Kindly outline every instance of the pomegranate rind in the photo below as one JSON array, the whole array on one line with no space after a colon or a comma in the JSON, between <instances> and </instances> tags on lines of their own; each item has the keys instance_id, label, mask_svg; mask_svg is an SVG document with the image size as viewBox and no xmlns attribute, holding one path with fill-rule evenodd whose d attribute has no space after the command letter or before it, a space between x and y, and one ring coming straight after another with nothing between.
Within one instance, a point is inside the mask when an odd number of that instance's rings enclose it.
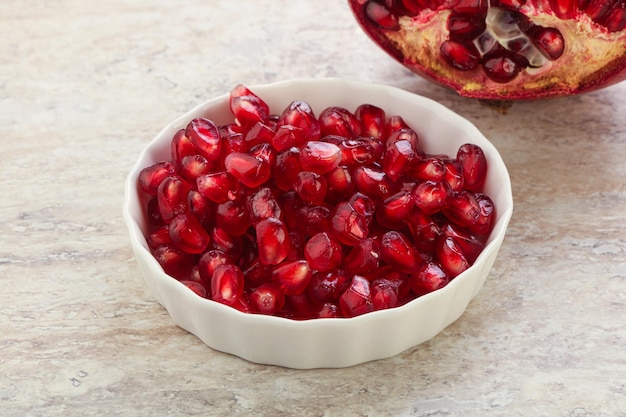
<instances>
[{"instance_id":1,"label":"pomegranate rind","mask_svg":"<svg viewBox=\"0 0 626 417\"><path fill-rule=\"evenodd\" d=\"M551 13L544 4L538 5L531 0L518 9L536 25L557 28L566 40L564 52L561 57L538 68L525 68L511 81L503 83L493 81L478 67L468 71L459 71L447 63L440 55L441 44L448 38L449 31L445 25L451 12L442 6L437 10L426 9L414 16L400 16L398 30L385 30L372 23L364 14L362 0L348 0L358 24L374 43L411 71L435 83L454 90L461 96L478 99L507 101L518 100L530 100L574 95L593 91L613 85L626 79L626 30L611 32L594 22L584 14L575 19L563 20Z\"/></svg>"}]
</instances>

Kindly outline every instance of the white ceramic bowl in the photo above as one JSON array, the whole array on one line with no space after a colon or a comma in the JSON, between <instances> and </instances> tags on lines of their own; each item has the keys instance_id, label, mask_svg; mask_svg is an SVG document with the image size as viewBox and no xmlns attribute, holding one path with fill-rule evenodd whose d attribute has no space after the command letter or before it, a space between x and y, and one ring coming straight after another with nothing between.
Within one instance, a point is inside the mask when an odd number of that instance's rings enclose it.
<instances>
[{"instance_id":1,"label":"white ceramic bowl","mask_svg":"<svg viewBox=\"0 0 626 417\"><path fill-rule=\"evenodd\" d=\"M399 114L420 134L420 142L425 152L454 155L461 144L471 142L483 147L489 164L485 191L496 205L495 225L486 247L473 266L458 276L442 289L418 298L401 307L365 314L354 318L320 319L297 321L278 317L243 313L235 309L198 296L179 282L167 275L150 253L144 235L146 220L141 208L141 197L136 184L140 169L159 161L169 159L170 141L174 133L196 117L205 116L219 124L231 121L227 93L200 105L170 123L145 148L127 178L123 213L130 235L130 242L144 279L160 304L165 307L176 324L195 335L211 348L232 354L253 362L301 369L346 367L373 360L390 357L430 339L461 316L470 302L483 286L503 241L513 208L512 194L509 174L498 152L473 124L440 104L429 99L393 87L336 79L286 80L272 85L247 86L268 103L274 112L279 112L295 99L307 101L317 114L330 105L342 106L354 111L359 104L369 103L383 108L388 115Z\"/></svg>"}]
</instances>

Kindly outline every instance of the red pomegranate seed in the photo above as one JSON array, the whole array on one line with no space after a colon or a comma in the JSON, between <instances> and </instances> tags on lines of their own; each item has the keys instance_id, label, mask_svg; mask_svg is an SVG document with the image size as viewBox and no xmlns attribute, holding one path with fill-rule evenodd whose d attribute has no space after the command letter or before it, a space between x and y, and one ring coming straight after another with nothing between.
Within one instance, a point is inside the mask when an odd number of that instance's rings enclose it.
<instances>
[{"instance_id":1,"label":"red pomegranate seed","mask_svg":"<svg viewBox=\"0 0 626 417\"><path fill-rule=\"evenodd\" d=\"M255 145L266 143L271 143L271 142L275 135L273 128L262 122L257 122L248 130L246 134L244 139L247 147L250 148Z\"/></svg>"},{"instance_id":2,"label":"red pomegranate seed","mask_svg":"<svg viewBox=\"0 0 626 417\"><path fill-rule=\"evenodd\" d=\"M314 172L318 174L324 174L329 172L338 166L341 161L342 157L341 151L337 145L331 143L319 141L308 141L301 149L299 154L301 167L305 170Z\"/></svg>"},{"instance_id":3,"label":"red pomegranate seed","mask_svg":"<svg viewBox=\"0 0 626 417\"><path fill-rule=\"evenodd\" d=\"M348 317L353 317L368 313L374 310L374 306L372 300L369 282L363 277L355 274L349 286L339 298L339 303L342 314Z\"/></svg>"},{"instance_id":4,"label":"red pomegranate seed","mask_svg":"<svg viewBox=\"0 0 626 417\"><path fill-rule=\"evenodd\" d=\"M481 235L488 235L491 231L493 223L495 216L495 206L493 202L490 197L485 194L481 193L477 193L473 196L478 203L480 209L480 213L477 222L469 228L474 232Z\"/></svg>"},{"instance_id":5,"label":"red pomegranate seed","mask_svg":"<svg viewBox=\"0 0 626 417\"><path fill-rule=\"evenodd\" d=\"M456 160L444 160L445 170L444 179L449 185L452 191L461 191L464 187L464 182L463 169L460 162Z\"/></svg>"},{"instance_id":6,"label":"red pomegranate seed","mask_svg":"<svg viewBox=\"0 0 626 417\"><path fill-rule=\"evenodd\" d=\"M303 129L289 125L281 125L276 131L271 141L272 146L279 152L283 151L292 147L300 148L302 146L306 143L306 138Z\"/></svg>"},{"instance_id":7,"label":"red pomegranate seed","mask_svg":"<svg viewBox=\"0 0 626 417\"><path fill-rule=\"evenodd\" d=\"M219 227L215 227L210 230L211 243L210 248L220 250L228 256L231 263L235 263L240 259L243 252L243 236L234 236L228 233Z\"/></svg>"},{"instance_id":8,"label":"red pomegranate seed","mask_svg":"<svg viewBox=\"0 0 626 417\"><path fill-rule=\"evenodd\" d=\"M533 42L546 57L551 60L556 60L563 54L565 47L565 43L562 35L556 28L545 28L541 27L540 29L532 33Z\"/></svg>"},{"instance_id":9,"label":"red pomegranate seed","mask_svg":"<svg viewBox=\"0 0 626 417\"><path fill-rule=\"evenodd\" d=\"M250 219L253 225L264 219L271 217L278 218L282 217L282 210L271 189L267 187L263 187L251 193L246 200L246 204Z\"/></svg>"},{"instance_id":10,"label":"red pomegranate seed","mask_svg":"<svg viewBox=\"0 0 626 417\"><path fill-rule=\"evenodd\" d=\"M250 298L251 306L258 312L262 314L275 315L284 308L285 300L284 294L276 284L269 283L265 283L253 290L250 294Z\"/></svg>"},{"instance_id":11,"label":"red pomegranate seed","mask_svg":"<svg viewBox=\"0 0 626 417\"><path fill-rule=\"evenodd\" d=\"M384 150L383 144L378 140L366 137L349 138L342 138L334 143L341 149L341 164L349 166L356 165L368 165L380 160ZM323 138L324 141L337 137L328 137Z\"/></svg>"},{"instance_id":12,"label":"red pomegranate seed","mask_svg":"<svg viewBox=\"0 0 626 417\"><path fill-rule=\"evenodd\" d=\"M193 155L199 153L191 141L185 134L185 129L181 129L175 133L172 139L171 144L171 154L172 162L178 167L185 156Z\"/></svg>"},{"instance_id":13,"label":"red pomegranate seed","mask_svg":"<svg viewBox=\"0 0 626 417\"><path fill-rule=\"evenodd\" d=\"M249 154L243 153L233 153L226 156L224 163L227 172L231 174L244 185L250 188L255 188L263 184L269 180L271 173L271 166L266 162Z\"/></svg>"},{"instance_id":14,"label":"red pomegranate seed","mask_svg":"<svg viewBox=\"0 0 626 417\"><path fill-rule=\"evenodd\" d=\"M482 190L486 178L487 168L487 160L482 148L476 145L467 143L461 146L457 152L457 159L460 163L463 177L463 186L468 190L477 192Z\"/></svg>"},{"instance_id":15,"label":"red pomegranate seed","mask_svg":"<svg viewBox=\"0 0 626 417\"><path fill-rule=\"evenodd\" d=\"M213 219L214 209L214 205L200 193L195 190L189 190L187 201L188 199L189 212L193 215L198 219L205 229L213 226L214 218Z\"/></svg>"},{"instance_id":16,"label":"red pomegranate seed","mask_svg":"<svg viewBox=\"0 0 626 417\"><path fill-rule=\"evenodd\" d=\"M309 171L301 171L296 177L293 184L294 189L305 203L315 204L318 205L324 202L327 194L327 183L324 177L316 173Z\"/></svg>"},{"instance_id":17,"label":"red pomegranate seed","mask_svg":"<svg viewBox=\"0 0 626 417\"><path fill-rule=\"evenodd\" d=\"M460 13L474 14L478 14L485 13L487 9L488 5L488 0L460 0L455 3L453 9L454 11Z\"/></svg>"},{"instance_id":18,"label":"red pomegranate seed","mask_svg":"<svg viewBox=\"0 0 626 417\"><path fill-rule=\"evenodd\" d=\"M222 171L199 176L196 181L197 188L200 193L208 199L218 204L223 203L237 199L240 188L240 182L232 175L228 172Z\"/></svg>"},{"instance_id":19,"label":"red pomegranate seed","mask_svg":"<svg viewBox=\"0 0 626 417\"><path fill-rule=\"evenodd\" d=\"M403 233L396 231L389 231L382 236L381 243L381 258L388 264L396 267L403 271L409 272L413 271L419 262L419 254L410 241Z\"/></svg>"},{"instance_id":20,"label":"red pomegranate seed","mask_svg":"<svg viewBox=\"0 0 626 417\"><path fill-rule=\"evenodd\" d=\"M455 68L462 71L468 71L476 68L480 60L480 54L473 45L458 42L451 40L447 40L442 43L440 47L440 51L446 62Z\"/></svg>"},{"instance_id":21,"label":"red pomegranate seed","mask_svg":"<svg viewBox=\"0 0 626 417\"><path fill-rule=\"evenodd\" d=\"M411 189L404 189L392 195L384 200L382 207L382 214L386 220L388 220L393 223L399 222L403 222L410 217L414 207L414 201L413 194Z\"/></svg>"},{"instance_id":22,"label":"red pomegranate seed","mask_svg":"<svg viewBox=\"0 0 626 417\"><path fill-rule=\"evenodd\" d=\"M222 153L218 161L223 163L225 156L231 153L238 152L246 152L248 149L244 136L244 133L234 129L240 129L240 127L232 124L226 126L220 127L220 135L222 138Z\"/></svg>"},{"instance_id":23,"label":"red pomegranate seed","mask_svg":"<svg viewBox=\"0 0 626 417\"><path fill-rule=\"evenodd\" d=\"M442 235L446 238L450 237L454 240L462 251L469 263L473 264L475 260L483 249L484 245L482 241L472 234L467 230L451 224L447 224L442 227Z\"/></svg>"},{"instance_id":24,"label":"red pomegranate seed","mask_svg":"<svg viewBox=\"0 0 626 417\"><path fill-rule=\"evenodd\" d=\"M198 262L198 270L200 277L201 281L205 287L210 288L212 276L217 266L222 265L229 263L229 258L223 251L215 249L211 249L203 254L200 258Z\"/></svg>"},{"instance_id":25,"label":"red pomegranate seed","mask_svg":"<svg viewBox=\"0 0 626 417\"><path fill-rule=\"evenodd\" d=\"M356 212L362 215L366 219L368 226L374 217L376 209L376 203L370 198L366 195L360 192L356 192L349 198L348 202Z\"/></svg>"},{"instance_id":26,"label":"red pomegranate seed","mask_svg":"<svg viewBox=\"0 0 626 417\"><path fill-rule=\"evenodd\" d=\"M420 296L442 288L449 283L450 279L444 270L437 263L430 261L425 261L419 266L418 270L411 275L408 281L411 289L417 296Z\"/></svg>"},{"instance_id":27,"label":"red pomegranate seed","mask_svg":"<svg viewBox=\"0 0 626 417\"><path fill-rule=\"evenodd\" d=\"M139 187L146 193L152 196L156 196L158 188L162 181L169 176L174 176L176 172L176 167L170 162L160 162L144 168L140 172L138 178Z\"/></svg>"},{"instance_id":28,"label":"red pomegranate seed","mask_svg":"<svg viewBox=\"0 0 626 417\"><path fill-rule=\"evenodd\" d=\"M441 228L431 217L426 215L419 210L415 210L410 218L406 222L411 232L416 248L421 251L426 252L435 252L435 245L441 235Z\"/></svg>"},{"instance_id":29,"label":"red pomegranate seed","mask_svg":"<svg viewBox=\"0 0 626 417\"><path fill-rule=\"evenodd\" d=\"M436 253L441 266L451 279L455 277L470 267L470 264L459 245L455 241L452 237L445 237L440 240L437 246Z\"/></svg>"},{"instance_id":30,"label":"red pomegranate seed","mask_svg":"<svg viewBox=\"0 0 626 417\"><path fill-rule=\"evenodd\" d=\"M321 136L320 129L320 124L309 104L303 101L295 100L288 105L284 110L278 120L278 126L289 125L302 129L306 141L311 140L319 140Z\"/></svg>"},{"instance_id":31,"label":"red pomegranate seed","mask_svg":"<svg viewBox=\"0 0 626 417\"><path fill-rule=\"evenodd\" d=\"M244 281L243 274L239 267L231 264L224 264L216 267L211 280L211 298L215 301L225 304L230 305L234 304L235 301L242 296L244 287Z\"/></svg>"},{"instance_id":32,"label":"red pomegranate seed","mask_svg":"<svg viewBox=\"0 0 626 417\"><path fill-rule=\"evenodd\" d=\"M323 272L315 272L312 276L307 289L308 294L311 300L318 303L336 302L341 294L346 290L352 279L343 270L337 269L332 270Z\"/></svg>"},{"instance_id":33,"label":"red pomegranate seed","mask_svg":"<svg viewBox=\"0 0 626 417\"><path fill-rule=\"evenodd\" d=\"M410 141L406 140L395 140L393 141L388 141L386 152L383 162L383 170L393 181L397 181L410 167L413 162L417 159L417 154Z\"/></svg>"},{"instance_id":34,"label":"red pomegranate seed","mask_svg":"<svg viewBox=\"0 0 626 417\"><path fill-rule=\"evenodd\" d=\"M333 204L346 199L355 192L355 186L349 169L345 166L340 165L333 170L325 174L324 177L327 182L327 192L326 199Z\"/></svg>"},{"instance_id":35,"label":"red pomegranate seed","mask_svg":"<svg viewBox=\"0 0 626 417\"><path fill-rule=\"evenodd\" d=\"M160 246L159 246L152 251L153 256L161 266L165 273L179 280L184 280L189 278L195 259L193 255L184 252L169 244L165 244Z\"/></svg>"},{"instance_id":36,"label":"red pomegranate seed","mask_svg":"<svg viewBox=\"0 0 626 417\"><path fill-rule=\"evenodd\" d=\"M244 313L252 313L252 309L248 300L245 293L240 297L238 298L230 306Z\"/></svg>"},{"instance_id":37,"label":"red pomegranate seed","mask_svg":"<svg viewBox=\"0 0 626 417\"><path fill-rule=\"evenodd\" d=\"M305 236L311 236L316 233L330 230L331 209L323 205L304 205L299 207L296 213L296 219L295 217L296 224L294 228L301 232Z\"/></svg>"},{"instance_id":38,"label":"red pomegranate seed","mask_svg":"<svg viewBox=\"0 0 626 417\"><path fill-rule=\"evenodd\" d=\"M230 105L231 111L238 123L243 126L249 126L257 122L264 122L268 120L269 114L269 106L259 97L243 85L239 84L230 91Z\"/></svg>"},{"instance_id":39,"label":"red pomegranate seed","mask_svg":"<svg viewBox=\"0 0 626 417\"><path fill-rule=\"evenodd\" d=\"M214 169L214 165L206 160L202 155L197 154L195 155L185 156L180 163L178 171L179 175L191 182L195 182L198 177L206 174L210 172Z\"/></svg>"},{"instance_id":40,"label":"red pomegranate seed","mask_svg":"<svg viewBox=\"0 0 626 417\"><path fill-rule=\"evenodd\" d=\"M484 32L486 28L485 21L483 16L476 16L451 13L447 22L447 28L452 39L474 39Z\"/></svg>"},{"instance_id":41,"label":"red pomegranate seed","mask_svg":"<svg viewBox=\"0 0 626 417\"><path fill-rule=\"evenodd\" d=\"M304 259L305 235L304 237L301 233L295 232L290 232L289 235L290 246L289 253L285 259L285 260L289 261L293 261L301 259Z\"/></svg>"},{"instance_id":42,"label":"red pomegranate seed","mask_svg":"<svg viewBox=\"0 0 626 417\"><path fill-rule=\"evenodd\" d=\"M391 177L381 170L371 167L357 167L353 173L353 177L357 190L362 193L367 195L375 200L382 201L398 191L398 187Z\"/></svg>"},{"instance_id":43,"label":"red pomegranate seed","mask_svg":"<svg viewBox=\"0 0 626 417\"><path fill-rule=\"evenodd\" d=\"M187 182L181 178L176 176L169 176L164 179L159 186L157 191L157 195L159 210L162 218L166 223L170 222L172 218L179 214L185 213L189 211L187 196L190 188Z\"/></svg>"},{"instance_id":44,"label":"red pomegranate seed","mask_svg":"<svg viewBox=\"0 0 626 417\"><path fill-rule=\"evenodd\" d=\"M385 112L382 108L369 104L364 104L357 107L355 111L355 116L360 123L361 129L361 135L371 137L377 140L383 140L384 128L386 117Z\"/></svg>"},{"instance_id":45,"label":"red pomegranate seed","mask_svg":"<svg viewBox=\"0 0 626 417\"><path fill-rule=\"evenodd\" d=\"M321 232L312 236L307 242L304 249L304 255L311 268L318 271L327 271L338 267L342 260L342 248L340 244L326 232Z\"/></svg>"},{"instance_id":46,"label":"red pomegranate seed","mask_svg":"<svg viewBox=\"0 0 626 417\"><path fill-rule=\"evenodd\" d=\"M183 284L197 295L203 298L207 298L207 293L206 289L203 284L200 283L196 281L188 280L181 280L180 282Z\"/></svg>"},{"instance_id":47,"label":"red pomegranate seed","mask_svg":"<svg viewBox=\"0 0 626 417\"><path fill-rule=\"evenodd\" d=\"M270 176L271 175L275 166L277 153L273 147L268 143L261 143L250 147L249 154L260 160L269 167L270 172Z\"/></svg>"},{"instance_id":48,"label":"red pomegranate seed","mask_svg":"<svg viewBox=\"0 0 626 417\"><path fill-rule=\"evenodd\" d=\"M168 225L162 225L155 229L150 233L148 235L146 239L148 245L152 250L162 245L172 244L171 238L169 236L169 229Z\"/></svg>"},{"instance_id":49,"label":"red pomegranate seed","mask_svg":"<svg viewBox=\"0 0 626 417\"><path fill-rule=\"evenodd\" d=\"M478 202L473 194L465 191L454 192L448 199L448 204L442 210L446 217L456 224L470 229L478 223L481 210Z\"/></svg>"},{"instance_id":50,"label":"red pomegranate seed","mask_svg":"<svg viewBox=\"0 0 626 417\"><path fill-rule=\"evenodd\" d=\"M370 288L372 303L375 310L380 310L392 308L398 306L399 302L399 297L396 287L386 280L382 279L377 279L371 282Z\"/></svg>"},{"instance_id":51,"label":"red pomegranate seed","mask_svg":"<svg viewBox=\"0 0 626 417\"><path fill-rule=\"evenodd\" d=\"M321 133L322 137L329 135L336 135L351 138L361 135L361 124L354 114L342 107L333 106L325 109L320 113L319 117Z\"/></svg>"},{"instance_id":52,"label":"red pomegranate seed","mask_svg":"<svg viewBox=\"0 0 626 417\"><path fill-rule=\"evenodd\" d=\"M293 230L298 228L299 221L299 215L298 213L301 208L306 205L295 191L290 190L285 192L281 195L279 195L278 200L280 206L281 206L283 219L282 219L289 229Z\"/></svg>"},{"instance_id":53,"label":"red pomegranate seed","mask_svg":"<svg viewBox=\"0 0 626 417\"><path fill-rule=\"evenodd\" d=\"M418 184L414 189L412 194L414 203L421 211L427 215L430 215L440 211L444 207L447 205L448 200L452 195L452 190L447 182L424 181Z\"/></svg>"},{"instance_id":54,"label":"red pomegranate seed","mask_svg":"<svg viewBox=\"0 0 626 417\"><path fill-rule=\"evenodd\" d=\"M302 294L306 289L312 275L312 271L307 261L305 260L295 260L297 261L285 262L275 267L272 271L272 278L273 282L277 283L286 295L295 295Z\"/></svg>"},{"instance_id":55,"label":"red pomegranate seed","mask_svg":"<svg viewBox=\"0 0 626 417\"><path fill-rule=\"evenodd\" d=\"M622 0L615 4L613 8L606 14L602 20L602 24L611 32L619 32L626 28L626 2Z\"/></svg>"},{"instance_id":56,"label":"red pomegranate seed","mask_svg":"<svg viewBox=\"0 0 626 417\"><path fill-rule=\"evenodd\" d=\"M508 53L504 53L504 54L493 56L484 60L483 64L483 69L486 75L492 80L499 83L507 83L514 79L522 69L522 66L516 61L512 55Z\"/></svg>"},{"instance_id":57,"label":"red pomegranate seed","mask_svg":"<svg viewBox=\"0 0 626 417\"><path fill-rule=\"evenodd\" d=\"M187 126L185 130L185 134L190 140L199 153L207 159L207 161L214 161L219 158L221 151L221 139L218 128L211 120L204 118L195 118Z\"/></svg>"},{"instance_id":58,"label":"red pomegranate seed","mask_svg":"<svg viewBox=\"0 0 626 417\"><path fill-rule=\"evenodd\" d=\"M441 181L444 179L446 172L446 166L443 160L437 157L426 157L428 158L421 159L414 162L407 173L407 176L414 179L424 181Z\"/></svg>"},{"instance_id":59,"label":"red pomegranate seed","mask_svg":"<svg viewBox=\"0 0 626 417\"><path fill-rule=\"evenodd\" d=\"M160 226L164 224L164 222L161 216L159 208L158 199L157 197L153 197L148 201L147 206L147 220L151 226Z\"/></svg>"},{"instance_id":60,"label":"red pomegranate seed","mask_svg":"<svg viewBox=\"0 0 626 417\"><path fill-rule=\"evenodd\" d=\"M369 232L368 230L366 218L355 210L348 202L341 202L336 206L332 215L330 223L334 236L342 243L349 246L354 246L367 237Z\"/></svg>"},{"instance_id":61,"label":"red pomegranate seed","mask_svg":"<svg viewBox=\"0 0 626 417\"><path fill-rule=\"evenodd\" d=\"M378 269L372 277L371 281L372 283L378 280L384 280L389 285L393 286L396 290L400 301L404 299L409 295L410 290L408 283L409 274L398 270L391 266L387 265Z\"/></svg>"},{"instance_id":62,"label":"red pomegranate seed","mask_svg":"<svg viewBox=\"0 0 626 417\"><path fill-rule=\"evenodd\" d=\"M311 301L306 292L300 294L288 295L285 296L285 306L281 314L283 316L295 320L305 320L315 318L317 317L319 307Z\"/></svg>"},{"instance_id":63,"label":"red pomegranate seed","mask_svg":"<svg viewBox=\"0 0 626 417\"><path fill-rule=\"evenodd\" d=\"M381 251L379 242L377 240L370 238L366 238L361 241L349 251L344 260L344 267L346 271L352 274L357 274L366 275L378 269L381 259Z\"/></svg>"},{"instance_id":64,"label":"red pomegranate seed","mask_svg":"<svg viewBox=\"0 0 626 417\"><path fill-rule=\"evenodd\" d=\"M257 258L249 263L245 269L243 270L245 281L248 285L252 287L256 287L262 285L262 284L271 282L271 266L265 265Z\"/></svg>"},{"instance_id":65,"label":"red pomegranate seed","mask_svg":"<svg viewBox=\"0 0 626 417\"><path fill-rule=\"evenodd\" d=\"M266 265L277 265L283 261L289 253L290 245L289 233L286 227L282 221L273 217L269 217L257 223L255 227L256 233L256 238L259 255L259 260Z\"/></svg>"},{"instance_id":66,"label":"red pomegranate seed","mask_svg":"<svg viewBox=\"0 0 626 417\"><path fill-rule=\"evenodd\" d=\"M403 129L411 129L401 116L397 115L392 115L386 120L383 131L383 141L387 141L391 136L394 132Z\"/></svg>"},{"instance_id":67,"label":"red pomegranate seed","mask_svg":"<svg viewBox=\"0 0 626 417\"><path fill-rule=\"evenodd\" d=\"M395 142L402 141L408 141L413 152L417 154L417 150L419 147L419 138L417 134L413 129L407 128L400 128L391 133L386 142L386 147L388 152L390 146Z\"/></svg>"},{"instance_id":68,"label":"red pomegranate seed","mask_svg":"<svg viewBox=\"0 0 626 417\"><path fill-rule=\"evenodd\" d=\"M390 12L390 10L385 7L385 5L371 1L368 1L365 7L365 14L371 21L379 26L384 29L389 30L397 30L400 26L397 17Z\"/></svg>"},{"instance_id":69,"label":"red pomegranate seed","mask_svg":"<svg viewBox=\"0 0 626 417\"><path fill-rule=\"evenodd\" d=\"M244 234L251 225L249 214L246 207L242 202L235 200L216 205L215 222L218 227L227 233L233 236L240 236Z\"/></svg>"},{"instance_id":70,"label":"red pomegranate seed","mask_svg":"<svg viewBox=\"0 0 626 417\"><path fill-rule=\"evenodd\" d=\"M299 158L299 148L293 147L278 153L276 160L276 164L274 174L274 179L278 188L279 188L283 191L288 191L293 188L293 184L298 174L302 169Z\"/></svg>"},{"instance_id":71,"label":"red pomegranate seed","mask_svg":"<svg viewBox=\"0 0 626 417\"><path fill-rule=\"evenodd\" d=\"M190 214L184 213L174 217L169 224L169 234L171 239L175 246L186 253L195 254L201 253L206 249L210 242L210 236L196 217Z\"/></svg>"},{"instance_id":72,"label":"red pomegranate seed","mask_svg":"<svg viewBox=\"0 0 626 417\"><path fill-rule=\"evenodd\" d=\"M324 303L318 314L317 318L336 318L341 317L339 308L336 304L330 303Z\"/></svg>"}]
</instances>

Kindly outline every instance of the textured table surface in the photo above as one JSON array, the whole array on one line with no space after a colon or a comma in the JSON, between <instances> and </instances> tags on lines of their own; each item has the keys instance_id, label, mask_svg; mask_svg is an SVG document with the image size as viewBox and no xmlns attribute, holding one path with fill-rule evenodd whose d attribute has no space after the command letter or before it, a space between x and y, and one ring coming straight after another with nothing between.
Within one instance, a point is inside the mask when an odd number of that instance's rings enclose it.
<instances>
[{"instance_id":1,"label":"textured table surface","mask_svg":"<svg viewBox=\"0 0 626 417\"><path fill-rule=\"evenodd\" d=\"M198 1L148 0L93 2L78 0L3 0L0 4L0 394L1 416L180 416L184 415L247 416L626 416L626 83L583 96L535 103L517 103L505 116L410 74L371 43L355 23L345 1ZM298 77L342 77L389 84L438 100L475 123L500 150L511 171L516 206L507 237L487 283L462 317L432 340L391 358L344 369L299 371L253 364L210 349L175 325L145 287L132 254L121 215L124 179L141 149L170 120L200 102L223 93L238 83L253 85Z\"/></svg>"}]
</instances>

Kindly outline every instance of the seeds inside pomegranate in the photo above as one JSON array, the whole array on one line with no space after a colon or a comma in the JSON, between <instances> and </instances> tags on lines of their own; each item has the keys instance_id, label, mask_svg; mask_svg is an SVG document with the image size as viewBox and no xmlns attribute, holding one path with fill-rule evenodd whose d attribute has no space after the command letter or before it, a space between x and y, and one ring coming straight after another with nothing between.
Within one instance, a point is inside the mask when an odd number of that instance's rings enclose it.
<instances>
[{"instance_id":1,"label":"seeds inside pomegranate","mask_svg":"<svg viewBox=\"0 0 626 417\"><path fill-rule=\"evenodd\" d=\"M472 265L483 249L493 225L496 207L483 189L487 172L487 159L480 147L468 143L460 147L455 155L432 155L421 150L418 134L398 115L386 116L384 109L364 103L355 110L334 106L323 110L317 118L308 103L295 100L279 115L273 115L261 98L241 84L230 91L233 121L217 128L210 119L196 118L171 138L171 161L158 162L142 170L137 178L138 188L144 195L148 246L165 272L189 287L194 293L244 312L274 315L298 320L322 317L345 318L394 307L442 287ZM461 10L475 10L482 1L464 0L457 3L456 18L448 24L456 35L476 32L476 19ZM413 2L377 2L370 7L380 18L390 4L392 13L417 7ZM555 34L545 33L546 40Z\"/></svg>"},{"instance_id":2,"label":"seeds inside pomegranate","mask_svg":"<svg viewBox=\"0 0 626 417\"><path fill-rule=\"evenodd\" d=\"M508 100L531 99L577 94L605 87L626 79L626 8L623 1L518 0L405 1L395 0L348 0L359 25L373 41L410 70L430 80L455 90L463 96L494 100Z\"/></svg>"}]
</instances>

